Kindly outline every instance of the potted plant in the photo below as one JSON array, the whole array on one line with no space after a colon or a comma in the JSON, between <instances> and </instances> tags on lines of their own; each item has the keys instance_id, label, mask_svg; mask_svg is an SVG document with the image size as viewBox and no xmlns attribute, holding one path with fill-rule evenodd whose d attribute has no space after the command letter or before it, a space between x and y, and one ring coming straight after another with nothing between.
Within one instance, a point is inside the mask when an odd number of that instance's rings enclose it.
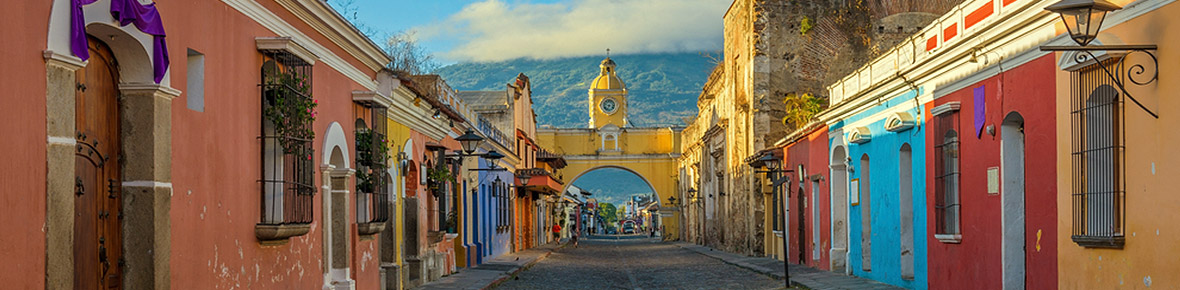
<instances>
[{"instance_id":1,"label":"potted plant","mask_svg":"<svg viewBox=\"0 0 1180 290\"><path fill-rule=\"evenodd\" d=\"M311 124L315 121L318 101L312 98L310 91L310 84L304 75L290 70L286 71L276 69L273 74L267 77L264 84L264 96L267 103L264 109L264 118L273 124L274 132L286 154L296 154L302 146L314 138L315 134Z\"/></svg>"},{"instance_id":2,"label":"potted plant","mask_svg":"<svg viewBox=\"0 0 1180 290\"><path fill-rule=\"evenodd\" d=\"M444 166L442 166L435 168L429 168L427 171L428 185L432 192L437 196L438 194L437 192L445 182L453 182L455 178L452 176L450 171Z\"/></svg>"}]
</instances>

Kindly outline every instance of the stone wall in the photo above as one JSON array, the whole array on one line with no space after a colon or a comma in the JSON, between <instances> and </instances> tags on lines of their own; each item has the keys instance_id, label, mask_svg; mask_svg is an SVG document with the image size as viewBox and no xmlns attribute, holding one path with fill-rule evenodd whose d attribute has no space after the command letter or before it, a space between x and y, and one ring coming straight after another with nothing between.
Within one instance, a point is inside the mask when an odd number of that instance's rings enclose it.
<instances>
[{"instance_id":1,"label":"stone wall","mask_svg":"<svg viewBox=\"0 0 1180 290\"><path fill-rule=\"evenodd\" d=\"M717 206L711 219L705 222L704 244L728 251L751 255L764 255L765 230L763 221L767 218L759 176L746 164L745 159L785 136L797 124L784 124L783 119L787 114L783 101L788 94L810 94L822 97L826 94L825 86L835 82L919 30L960 2L960 0L913 0L891 1L840 0L791 1L781 0L736 0L724 17L724 50L716 71L710 75L698 103L700 114L684 132L684 152L701 152L682 155L680 163L684 172L696 172L687 168L695 166L699 173L681 180L697 180L683 186L700 190L701 207L706 213L709 205ZM723 140L722 166L701 166L712 158L710 140ZM686 219L686 229L699 227L697 219ZM704 188L705 183L713 184L715 177L720 184L716 189ZM719 135L706 134L715 128L722 131Z\"/></svg>"}]
</instances>

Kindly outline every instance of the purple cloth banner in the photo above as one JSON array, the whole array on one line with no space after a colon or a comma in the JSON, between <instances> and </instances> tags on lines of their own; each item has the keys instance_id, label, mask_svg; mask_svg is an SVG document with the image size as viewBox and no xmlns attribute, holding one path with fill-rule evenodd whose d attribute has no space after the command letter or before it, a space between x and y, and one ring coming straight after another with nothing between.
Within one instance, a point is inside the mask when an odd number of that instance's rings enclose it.
<instances>
[{"instance_id":1,"label":"purple cloth banner","mask_svg":"<svg viewBox=\"0 0 1180 290\"><path fill-rule=\"evenodd\" d=\"M136 28L145 33L153 36L153 54L152 58L154 81L160 83L170 64L170 60L165 39L165 32L160 15L154 3L142 6L137 0L111 0L110 11L113 18L123 26L134 24ZM98 0L71 0L73 5L72 9L71 30L71 49L74 54L83 60L87 60L89 56L85 28L85 20L82 10L82 6L96 2Z\"/></svg>"},{"instance_id":2,"label":"purple cloth banner","mask_svg":"<svg viewBox=\"0 0 1180 290\"><path fill-rule=\"evenodd\" d=\"M981 137L982 132L986 119L986 109L985 86L981 86L973 90L974 96L974 123L977 134L977 138Z\"/></svg>"}]
</instances>

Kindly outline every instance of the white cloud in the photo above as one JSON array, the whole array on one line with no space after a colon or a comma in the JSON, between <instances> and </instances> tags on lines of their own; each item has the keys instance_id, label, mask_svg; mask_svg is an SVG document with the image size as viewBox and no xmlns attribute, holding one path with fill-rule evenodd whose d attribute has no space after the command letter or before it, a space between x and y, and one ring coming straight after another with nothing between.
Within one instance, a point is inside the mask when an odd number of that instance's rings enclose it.
<instances>
[{"instance_id":1,"label":"white cloud","mask_svg":"<svg viewBox=\"0 0 1180 290\"><path fill-rule=\"evenodd\" d=\"M608 47L615 53L668 52L718 50L722 47L722 18L731 1L723 0L573 0L569 3L550 4L506 3L500 0L487 0L468 5L445 21L418 28L424 39L455 39L459 43L450 51L440 53L443 58L461 61L496 61L524 57L540 59L603 54Z\"/></svg>"}]
</instances>

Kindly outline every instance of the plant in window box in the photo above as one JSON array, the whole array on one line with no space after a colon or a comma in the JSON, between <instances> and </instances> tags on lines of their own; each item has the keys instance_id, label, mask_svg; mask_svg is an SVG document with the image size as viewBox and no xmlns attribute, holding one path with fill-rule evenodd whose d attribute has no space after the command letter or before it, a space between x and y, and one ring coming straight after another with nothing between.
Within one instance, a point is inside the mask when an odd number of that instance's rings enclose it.
<instances>
[{"instance_id":1,"label":"plant in window box","mask_svg":"<svg viewBox=\"0 0 1180 290\"><path fill-rule=\"evenodd\" d=\"M444 226L446 233L457 233L457 216L455 211L450 211L447 215Z\"/></svg>"},{"instance_id":2,"label":"plant in window box","mask_svg":"<svg viewBox=\"0 0 1180 290\"><path fill-rule=\"evenodd\" d=\"M380 134L368 129L361 129L356 131L357 153L358 157L357 161L359 170L356 174L358 180L357 187L358 192L367 193L373 193L377 190L384 172L389 168L390 155L387 140Z\"/></svg>"},{"instance_id":3,"label":"plant in window box","mask_svg":"<svg viewBox=\"0 0 1180 290\"><path fill-rule=\"evenodd\" d=\"M266 77L264 88L264 96L268 106L264 108L264 117L274 125L274 135L279 137L280 143L286 154L293 154L298 152L300 147L314 138L315 134L311 124L315 121L318 101L313 99L310 94L310 84L304 75L290 70L286 71L276 69L270 76Z\"/></svg>"},{"instance_id":4,"label":"plant in window box","mask_svg":"<svg viewBox=\"0 0 1180 290\"><path fill-rule=\"evenodd\" d=\"M455 177L451 175L451 172L445 167L439 167L437 168L429 168L427 171L428 185L432 192L437 198L438 194L438 191L445 182L455 182Z\"/></svg>"}]
</instances>

